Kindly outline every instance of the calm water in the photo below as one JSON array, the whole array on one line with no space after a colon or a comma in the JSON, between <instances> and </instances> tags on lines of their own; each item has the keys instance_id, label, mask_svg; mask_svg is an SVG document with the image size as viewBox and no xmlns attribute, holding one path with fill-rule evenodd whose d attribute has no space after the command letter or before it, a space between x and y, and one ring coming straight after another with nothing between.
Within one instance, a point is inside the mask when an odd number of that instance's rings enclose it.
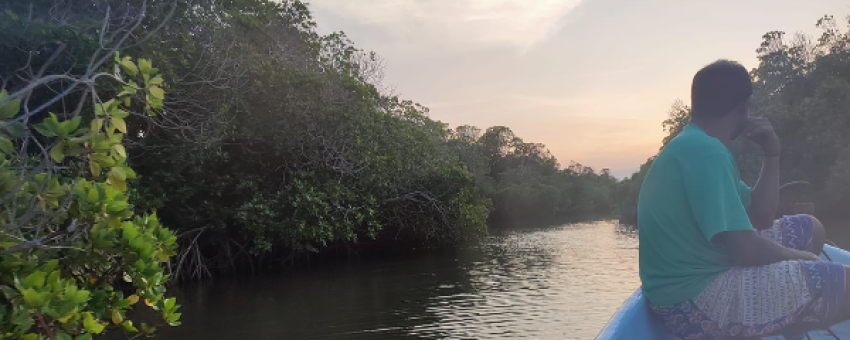
<instances>
[{"instance_id":1,"label":"calm water","mask_svg":"<svg viewBox=\"0 0 850 340\"><path fill-rule=\"evenodd\" d=\"M432 252L407 259L355 261L316 268L290 275L237 282L217 282L208 286L186 289L178 295L183 306L183 326L160 333L159 339L491 339L517 338L540 339L592 339L626 298L639 286L636 234L611 222L597 222L527 230L491 230L491 236L479 245L451 251Z\"/></svg>"}]
</instances>

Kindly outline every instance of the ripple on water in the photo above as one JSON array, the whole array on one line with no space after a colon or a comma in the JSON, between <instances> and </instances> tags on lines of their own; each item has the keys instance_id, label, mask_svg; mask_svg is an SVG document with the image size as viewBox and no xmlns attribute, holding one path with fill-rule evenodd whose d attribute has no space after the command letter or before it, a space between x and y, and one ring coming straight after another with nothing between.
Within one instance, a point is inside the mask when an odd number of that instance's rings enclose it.
<instances>
[{"instance_id":1,"label":"ripple on water","mask_svg":"<svg viewBox=\"0 0 850 340\"><path fill-rule=\"evenodd\" d=\"M494 230L489 238L480 245L446 253L430 254L417 259L377 261L333 266L286 278L269 278L245 284L215 284L202 290L177 292L184 306L183 326L163 333L161 339L209 339L393 339L401 337L429 339L489 339L520 338L547 339L592 339L626 298L638 287L637 240L635 233L609 222L597 222L536 229L512 230Z\"/></svg>"},{"instance_id":2,"label":"ripple on water","mask_svg":"<svg viewBox=\"0 0 850 340\"><path fill-rule=\"evenodd\" d=\"M503 338L507 335L538 338L577 339L593 338L622 302L638 285L636 250L637 241L633 234L618 233L617 226L610 223L592 223L529 231L510 231L502 235L493 236L479 249L491 261L476 261L468 271L468 278L475 290L474 300L464 301L469 295L459 299L442 297L447 303L436 303L428 306L426 312L435 315L435 322L417 327L411 334L439 332L450 338L465 338L492 339Z\"/></svg>"}]
</instances>

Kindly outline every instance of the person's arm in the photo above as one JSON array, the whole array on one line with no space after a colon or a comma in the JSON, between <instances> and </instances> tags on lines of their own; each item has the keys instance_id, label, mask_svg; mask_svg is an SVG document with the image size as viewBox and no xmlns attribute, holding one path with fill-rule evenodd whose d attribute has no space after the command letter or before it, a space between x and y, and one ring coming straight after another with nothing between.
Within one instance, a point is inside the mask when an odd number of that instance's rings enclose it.
<instances>
[{"instance_id":1,"label":"person's arm","mask_svg":"<svg viewBox=\"0 0 850 340\"><path fill-rule=\"evenodd\" d=\"M749 119L749 124L744 133L746 137L761 147L764 157L760 175L752 192L751 201L748 211L748 215L755 229L765 229L771 227L778 207L779 199L779 167L780 145L779 140L771 124L766 118L753 117Z\"/></svg>"},{"instance_id":2,"label":"person's arm","mask_svg":"<svg viewBox=\"0 0 850 340\"><path fill-rule=\"evenodd\" d=\"M692 214L705 238L720 251L728 255L731 262L737 265L747 266L760 265L795 259L816 260L816 255L784 247L756 234L738 188L739 182L734 160L726 149L698 154L699 159L689 159L683 163L683 178L688 199Z\"/></svg>"},{"instance_id":3,"label":"person's arm","mask_svg":"<svg viewBox=\"0 0 850 340\"><path fill-rule=\"evenodd\" d=\"M812 253L785 247L770 240L758 235L753 231L728 231L716 234L712 239L712 243L716 245L723 252L728 255L734 264L740 266L759 266L789 260L820 261L819 257Z\"/></svg>"},{"instance_id":4,"label":"person's arm","mask_svg":"<svg viewBox=\"0 0 850 340\"><path fill-rule=\"evenodd\" d=\"M751 203L748 211L748 215L754 228L759 230L772 227L774 218L778 207L779 199L779 155L765 155L759 177L753 189Z\"/></svg>"}]
</instances>

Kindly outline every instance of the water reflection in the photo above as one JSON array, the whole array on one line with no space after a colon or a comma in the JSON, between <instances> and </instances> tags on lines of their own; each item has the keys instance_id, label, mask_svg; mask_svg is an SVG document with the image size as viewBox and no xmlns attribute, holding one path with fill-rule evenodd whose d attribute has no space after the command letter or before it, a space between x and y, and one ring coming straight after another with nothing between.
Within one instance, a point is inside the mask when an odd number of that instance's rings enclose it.
<instances>
[{"instance_id":1,"label":"water reflection","mask_svg":"<svg viewBox=\"0 0 850 340\"><path fill-rule=\"evenodd\" d=\"M608 222L599 222L547 228L491 230L491 237L479 245L462 249L430 253L414 258L355 262L312 269L308 272L247 282L222 282L179 292L184 307L183 326L161 334L161 339L228 339L241 338L264 339L392 339L402 337L420 339L492 339L515 338L554 339L592 339L627 296L640 284L637 274L637 239L633 231Z\"/></svg>"}]
</instances>

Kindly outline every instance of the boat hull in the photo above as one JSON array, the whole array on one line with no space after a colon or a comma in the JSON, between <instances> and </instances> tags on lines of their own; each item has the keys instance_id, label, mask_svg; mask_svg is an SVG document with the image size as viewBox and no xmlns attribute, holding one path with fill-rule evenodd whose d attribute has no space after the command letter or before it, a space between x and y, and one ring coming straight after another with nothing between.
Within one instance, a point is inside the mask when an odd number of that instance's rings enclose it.
<instances>
[{"instance_id":1,"label":"boat hull","mask_svg":"<svg viewBox=\"0 0 850 340\"><path fill-rule=\"evenodd\" d=\"M597 337L596 340L677 340L678 338L670 334L664 327L662 323L650 310L645 297L639 288L621 307L615 314ZM827 256L821 255L824 260L850 265L850 252L839 248L827 245L824 250ZM843 339L850 339L850 320L831 326L830 330ZM827 330L817 330L807 333L812 340L836 340ZM765 340L784 340L787 338L780 336L764 337Z\"/></svg>"}]
</instances>

